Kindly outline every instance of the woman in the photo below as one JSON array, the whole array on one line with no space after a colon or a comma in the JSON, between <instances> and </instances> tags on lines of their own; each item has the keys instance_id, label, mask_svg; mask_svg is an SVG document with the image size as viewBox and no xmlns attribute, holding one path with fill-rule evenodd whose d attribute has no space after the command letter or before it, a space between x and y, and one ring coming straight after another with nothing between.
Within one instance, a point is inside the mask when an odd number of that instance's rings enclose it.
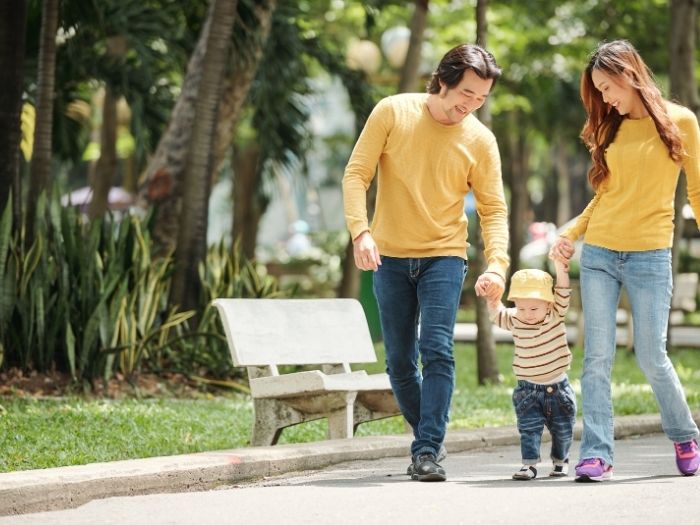
<instances>
[{"instance_id":1,"label":"woman","mask_svg":"<svg viewBox=\"0 0 700 525\"><path fill-rule=\"evenodd\" d=\"M700 466L697 438L699 429L693 420L680 382L666 351L667 326L672 292L671 249L673 234L674 199L680 168L685 169L688 185L688 197L696 217L700 222L700 132L695 115L688 109L664 100L645 63L630 42L619 40L600 45L593 55L581 79L581 96L588 117L580 135L591 152L592 166L588 174L595 196L573 225L561 234L551 249L551 258L568 261L574 250L573 241L585 234L581 257L581 290L585 326L584 363L582 379L583 434L576 474L576 481L602 481L612 478L614 446L613 417L610 380L616 342L616 316L621 288L625 288L632 306L636 358L655 394L660 410L663 430L675 446L677 466L682 475L694 475Z\"/></svg>"}]
</instances>

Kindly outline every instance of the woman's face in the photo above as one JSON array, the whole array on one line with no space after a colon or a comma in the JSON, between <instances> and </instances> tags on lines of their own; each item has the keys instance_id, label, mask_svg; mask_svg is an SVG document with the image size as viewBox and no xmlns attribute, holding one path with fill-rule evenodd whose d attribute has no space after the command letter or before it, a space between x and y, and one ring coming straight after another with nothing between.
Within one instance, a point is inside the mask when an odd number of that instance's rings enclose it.
<instances>
[{"instance_id":1,"label":"woman's face","mask_svg":"<svg viewBox=\"0 0 700 525\"><path fill-rule=\"evenodd\" d=\"M620 115L628 115L632 119L642 118L649 115L646 110L637 91L633 86L629 78L625 75L611 75L599 69L593 69L591 73L591 78L595 88L601 93L604 102L617 110Z\"/></svg>"}]
</instances>

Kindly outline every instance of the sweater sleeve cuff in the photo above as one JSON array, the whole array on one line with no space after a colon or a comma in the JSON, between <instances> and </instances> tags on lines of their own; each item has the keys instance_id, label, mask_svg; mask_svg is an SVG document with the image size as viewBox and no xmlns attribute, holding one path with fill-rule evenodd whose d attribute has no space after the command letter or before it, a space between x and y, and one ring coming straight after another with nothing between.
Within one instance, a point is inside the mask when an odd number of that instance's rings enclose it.
<instances>
[{"instance_id":1,"label":"sweater sleeve cuff","mask_svg":"<svg viewBox=\"0 0 700 525\"><path fill-rule=\"evenodd\" d=\"M505 284L505 278L507 271L507 267L503 267L499 265L489 265L487 269L484 273L488 273L495 274L501 277Z\"/></svg>"},{"instance_id":2,"label":"sweater sleeve cuff","mask_svg":"<svg viewBox=\"0 0 700 525\"><path fill-rule=\"evenodd\" d=\"M369 231L370 229L367 223L362 223L358 221L358 222L350 225L349 228L350 234L353 241L359 236L366 231Z\"/></svg>"}]
</instances>

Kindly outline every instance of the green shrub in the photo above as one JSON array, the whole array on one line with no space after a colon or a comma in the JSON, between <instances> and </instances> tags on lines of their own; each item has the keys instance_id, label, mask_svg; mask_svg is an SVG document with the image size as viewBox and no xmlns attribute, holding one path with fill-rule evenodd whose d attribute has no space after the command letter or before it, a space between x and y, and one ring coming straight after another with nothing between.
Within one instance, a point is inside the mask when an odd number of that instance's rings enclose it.
<instances>
[{"instance_id":1,"label":"green shrub","mask_svg":"<svg viewBox=\"0 0 700 525\"><path fill-rule=\"evenodd\" d=\"M273 297L290 295L292 291L280 291L276 280L250 261L244 260L237 247L229 248L222 242L209 248L205 260L199 265L202 293L197 311L179 312L167 303L174 261L171 255L154 258L148 220L134 215L110 216L90 222L74 208L60 206L57 194L48 198L40 197L31 245L25 249L26 238L12 233L12 213L11 200L0 219L0 368L18 367L24 370L56 370L70 373L74 380L89 385L98 378L108 379L116 371L129 379L144 368L152 371L175 370L186 374L228 377L234 372L222 329L211 303L216 297Z\"/></svg>"}]
</instances>

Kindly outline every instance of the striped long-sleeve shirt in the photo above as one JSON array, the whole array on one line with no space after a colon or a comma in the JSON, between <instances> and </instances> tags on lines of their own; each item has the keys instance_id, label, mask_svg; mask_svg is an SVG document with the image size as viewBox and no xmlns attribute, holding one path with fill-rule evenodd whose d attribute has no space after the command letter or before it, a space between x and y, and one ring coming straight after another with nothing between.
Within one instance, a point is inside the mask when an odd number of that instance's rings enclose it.
<instances>
[{"instance_id":1,"label":"striped long-sleeve shirt","mask_svg":"<svg viewBox=\"0 0 700 525\"><path fill-rule=\"evenodd\" d=\"M565 317L569 307L571 292L570 288L554 287L554 294L555 301L542 322L534 325L525 323L517 318L517 310L513 308L507 308L501 304L496 312L491 316L491 320L498 326L512 333L515 347L514 357L512 367L517 379L539 384L549 384L555 382L564 375L569 368L572 357L567 341L566 334Z\"/></svg>"}]
</instances>

